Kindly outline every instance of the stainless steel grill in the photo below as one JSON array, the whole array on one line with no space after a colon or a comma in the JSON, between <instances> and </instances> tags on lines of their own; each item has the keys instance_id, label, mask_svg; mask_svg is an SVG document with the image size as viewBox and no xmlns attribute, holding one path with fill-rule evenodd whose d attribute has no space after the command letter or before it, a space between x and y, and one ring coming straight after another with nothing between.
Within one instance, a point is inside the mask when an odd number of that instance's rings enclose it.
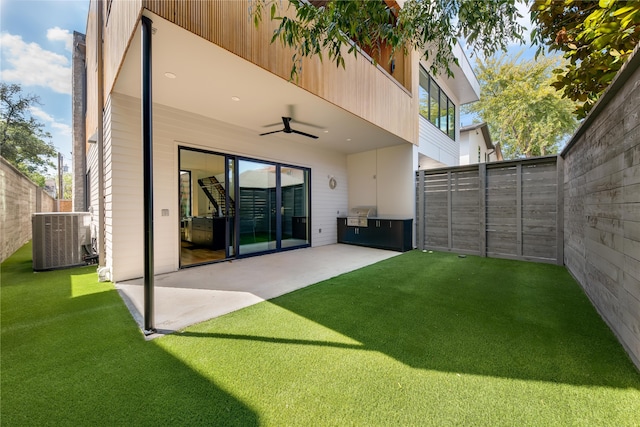
<instances>
[{"instance_id":1,"label":"stainless steel grill","mask_svg":"<svg viewBox=\"0 0 640 427\"><path fill-rule=\"evenodd\" d=\"M376 216L377 210L375 207L357 207L351 209L348 217L347 215L347 226L366 227L368 226L368 218Z\"/></svg>"}]
</instances>

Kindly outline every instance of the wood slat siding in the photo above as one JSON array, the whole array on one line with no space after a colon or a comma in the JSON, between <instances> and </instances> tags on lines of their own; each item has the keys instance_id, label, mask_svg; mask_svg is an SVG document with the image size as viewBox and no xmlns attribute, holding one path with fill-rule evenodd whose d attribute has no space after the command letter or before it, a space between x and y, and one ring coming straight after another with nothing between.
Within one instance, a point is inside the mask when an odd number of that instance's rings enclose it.
<instances>
[{"instance_id":1,"label":"wood slat siding","mask_svg":"<svg viewBox=\"0 0 640 427\"><path fill-rule=\"evenodd\" d=\"M628 70L625 80L620 82L618 91L600 109L595 109L585 128L580 130L564 157L564 260L567 267L581 285L603 318L610 326L630 355L635 364L640 368L640 71L637 67L639 58L635 58L635 71Z\"/></svg>"},{"instance_id":2,"label":"wood slat siding","mask_svg":"<svg viewBox=\"0 0 640 427\"><path fill-rule=\"evenodd\" d=\"M489 164L482 164L418 172L416 178L418 219L416 219L418 235L416 241L422 242L422 249L442 250L484 256L508 258L554 263L560 263L557 257L558 225L558 177L555 157Z\"/></svg>"},{"instance_id":3,"label":"wood slat siding","mask_svg":"<svg viewBox=\"0 0 640 427\"><path fill-rule=\"evenodd\" d=\"M412 90L407 92L399 83L380 70L362 55L355 58L345 50L345 69L339 68L326 59L323 63L317 58L305 58L302 62L302 72L296 84L302 88L327 100L414 144L418 143L417 119L415 101L411 95L416 79L409 79ZM228 1L142 0L141 5L156 14L289 81L294 50L283 48L279 42L271 44L271 37L276 26L266 14L257 30L249 16L249 1ZM124 22L128 22L133 5L126 7ZM121 45L121 41L117 39L117 46Z\"/></svg>"}]
</instances>

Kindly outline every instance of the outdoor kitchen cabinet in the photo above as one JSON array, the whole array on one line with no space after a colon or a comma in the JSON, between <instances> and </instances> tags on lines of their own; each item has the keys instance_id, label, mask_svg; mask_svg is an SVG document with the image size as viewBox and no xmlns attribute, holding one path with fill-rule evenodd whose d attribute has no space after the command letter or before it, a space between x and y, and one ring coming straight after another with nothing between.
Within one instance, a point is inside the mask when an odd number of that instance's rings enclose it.
<instances>
[{"instance_id":1,"label":"outdoor kitchen cabinet","mask_svg":"<svg viewBox=\"0 0 640 427\"><path fill-rule=\"evenodd\" d=\"M412 249L412 219L367 218L367 227L348 226L346 217L340 217L337 219L338 237L338 243L343 243L404 252Z\"/></svg>"}]
</instances>

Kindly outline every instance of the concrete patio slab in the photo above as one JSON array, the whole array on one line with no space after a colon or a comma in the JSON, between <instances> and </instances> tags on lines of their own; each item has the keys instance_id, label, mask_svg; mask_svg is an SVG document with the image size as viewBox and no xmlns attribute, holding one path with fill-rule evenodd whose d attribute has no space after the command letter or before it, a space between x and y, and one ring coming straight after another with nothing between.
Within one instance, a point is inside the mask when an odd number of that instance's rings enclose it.
<instances>
[{"instance_id":1,"label":"concrete patio slab","mask_svg":"<svg viewBox=\"0 0 640 427\"><path fill-rule=\"evenodd\" d=\"M154 308L155 326L159 335L173 332L194 324L235 311L240 309L378 262L401 254L396 252L342 244L335 244L326 246L307 248L184 269L180 271L154 276ZM139 325L143 329L144 298L143 278L115 283L116 288Z\"/></svg>"}]
</instances>

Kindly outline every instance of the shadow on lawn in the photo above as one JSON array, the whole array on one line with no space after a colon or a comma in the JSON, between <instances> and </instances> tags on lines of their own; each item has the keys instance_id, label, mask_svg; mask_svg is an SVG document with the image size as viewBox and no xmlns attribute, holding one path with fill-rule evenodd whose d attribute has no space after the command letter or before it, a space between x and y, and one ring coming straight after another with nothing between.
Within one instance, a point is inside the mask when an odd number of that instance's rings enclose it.
<instances>
[{"instance_id":1,"label":"shadow on lawn","mask_svg":"<svg viewBox=\"0 0 640 427\"><path fill-rule=\"evenodd\" d=\"M2 265L1 296L2 339L1 354L2 360L1 391L3 425L47 425L51 424L88 425L225 425L251 426L260 424L258 415L249 407L155 343L144 340L117 293L110 284L98 284L95 267L54 271L32 274L31 263L22 261L20 252ZM75 297L69 290L74 288L86 293Z\"/></svg>"},{"instance_id":2,"label":"shadow on lawn","mask_svg":"<svg viewBox=\"0 0 640 427\"><path fill-rule=\"evenodd\" d=\"M415 251L269 301L364 344L360 349L379 351L415 368L528 380L587 385L640 389L640 375L612 333L593 308L581 289L564 268L558 266L473 257L459 258L452 254L425 254ZM265 339L258 337L239 337L245 339Z\"/></svg>"}]
</instances>

